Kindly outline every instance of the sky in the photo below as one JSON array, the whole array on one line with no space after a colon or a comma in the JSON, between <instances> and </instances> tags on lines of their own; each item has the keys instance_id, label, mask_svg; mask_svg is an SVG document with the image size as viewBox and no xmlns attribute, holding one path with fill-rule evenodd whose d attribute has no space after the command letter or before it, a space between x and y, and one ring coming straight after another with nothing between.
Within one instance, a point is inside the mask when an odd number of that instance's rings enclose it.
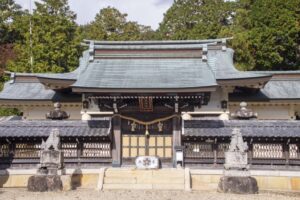
<instances>
[{"instance_id":1,"label":"sky","mask_svg":"<svg viewBox=\"0 0 300 200\"><path fill-rule=\"evenodd\" d=\"M128 15L127 19L131 21L135 21L140 24L150 26L154 29L157 29L159 25L163 18L163 15L172 4L174 0L69 0L69 4L71 8L77 15L77 23L82 24L86 24L94 19L96 15L102 8L110 6L116 8L123 13L127 13ZM30 0L19 0L15 0L15 2L21 5L25 9L29 9L30 5ZM33 3L35 0L31 0ZM34 3L31 4L34 5Z\"/></svg>"}]
</instances>

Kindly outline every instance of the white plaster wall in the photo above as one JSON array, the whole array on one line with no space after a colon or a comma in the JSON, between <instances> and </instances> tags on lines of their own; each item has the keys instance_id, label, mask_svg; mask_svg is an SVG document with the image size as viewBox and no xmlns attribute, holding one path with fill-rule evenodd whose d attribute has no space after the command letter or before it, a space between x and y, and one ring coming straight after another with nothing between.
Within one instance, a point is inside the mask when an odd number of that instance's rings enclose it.
<instances>
[{"instance_id":1,"label":"white plaster wall","mask_svg":"<svg viewBox=\"0 0 300 200\"><path fill-rule=\"evenodd\" d=\"M248 105L248 108L251 108L253 111L258 113L258 119L265 120L284 120L291 119L290 112L289 113L290 107L289 105ZM232 113L239 109L239 106L234 106L230 105L229 107L230 113Z\"/></svg>"},{"instance_id":2,"label":"white plaster wall","mask_svg":"<svg viewBox=\"0 0 300 200\"><path fill-rule=\"evenodd\" d=\"M221 109L221 101L224 100L222 95L222 90L223 89L219 88L214 92L211 92L211 96L208 105L204 105L200 108L195 108L195 112L223 112L223 109Z\"/></svg>"},{"instance_id":3,"label":"white plaster wall","mask_svg":"<svg viewBox=\"0 0 300 200\"><path fill-rule=\"evenodd\" d=\"M79 107L66 107L64 110L68 113L70 114L70 118L68 119L75 120L81 120L81 109L83 108Z\"/></svg>"},{"instance_id":4,"label":"white plaster wall","mask_svg":"<svg viewBox=\"0 0 300 200\"><path fill-rule=\"evenodd\" d=\"M294 107L294 111L300 113L300 105L295 105Z\"/></svg>"}]
</instances>

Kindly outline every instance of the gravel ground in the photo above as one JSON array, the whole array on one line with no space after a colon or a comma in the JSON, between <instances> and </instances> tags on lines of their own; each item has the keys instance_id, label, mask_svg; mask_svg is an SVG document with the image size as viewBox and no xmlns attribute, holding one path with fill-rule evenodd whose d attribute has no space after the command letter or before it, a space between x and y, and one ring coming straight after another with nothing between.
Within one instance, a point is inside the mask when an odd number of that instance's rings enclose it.
<instances>
[{"instance_id":1,"label":"gravel ground","mask_svg":"<svg viewBox=\"0 0 300 200\"><path fill-rule=\"evenodd\" d=\"M99 192L94 190L88 189L80 189L72 191L64 192L55 192L35 193L27 192L26 189L0 189L0 200L95 200L151 200L185 200L183 199L192 200L234 200L276 200L300 200L300 193L268 192L263 191L256 195L243 195L223 194L211 191L184 192L182 191L124 191L117 190L111 191L103 191Z\"/></svg>"}]
</instances>

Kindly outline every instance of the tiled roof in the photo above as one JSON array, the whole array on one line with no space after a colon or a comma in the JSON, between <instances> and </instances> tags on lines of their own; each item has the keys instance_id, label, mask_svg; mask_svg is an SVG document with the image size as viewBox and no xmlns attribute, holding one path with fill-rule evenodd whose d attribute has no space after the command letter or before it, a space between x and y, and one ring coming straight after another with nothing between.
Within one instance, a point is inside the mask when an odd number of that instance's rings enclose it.
<instances>
[{"instance_id":1,"label":"tiled roof","mask_svg":"<svg viewBox=\"0 0 300 200\"><path fill-rule=\"evenodd\" d=\"M277 79L272 79L266 84L264 88L261 89L255 93L239 92L233 93L229 95L229 100L232 101L249 101L247 102L256 101L265 101L281 99L292 100L296 99L300 99L300 79L281 79L283 80Z\"/></svg>"},{"instance_id":2,"label":"tiled roof","mask_svg":"<svg viewBox=\"0 0 300 200\"><path fill-rule=\"evenodd\" d=\"M12 83L9 82L5 83L4 88L0 93L0 100L17 100L15 101L22 100L20 101L26 100L39 101L68 102L80 102L81 100L81 96L77 94L72 93L68 93L56 92L55 91L50 89L46 89L44 85L38 82L32 82Z\"/></svg>"},{"instance_id":3,"label":"tiled roof","mask_svg":"<svg viewBox=\"0 0 300 200\"><path fill-rule=\"evenodd\" d=\"M106 120L99 120L84 122L86 121L50 121L46 120L32 121L19 120L9 121L4 121L0 122L0 137L48 137L52 129L58 129L61 137L92 137L105 136L109 136L111 132L111 123L108 119Z\"/></svg>"},{"instance_id":4,"label":"tiled roof","mask_svg":"<svg viewBox=\"0 0 300 200\"><path fill-rule=\"evenodd\" d=\"M263 73L247 71L240 71L235 68L233 61L233 56L234 52L232 49L228 48L225 50L227 51L213 50L208 51L208 63L214 73L217 80L228 80L241 79L256 78L263 77L267 77L271 76L271 73Z\"/></svg>"},{"instance_id":5,"label":"tiled roof","mask_svg":"<svg viewBox=\"0 0 300 200\"><path fill-rule=\"evenodd\" d=\"M73 84L73 87L102 88L120 88L125 89L134 88L132 89L141 88L195 88L200 87L215 86L217 85L214 77L206 63L199 59L104 59L102 60L98 60L88 65L87 70L82 73L77 82Z\"/></svg>"},{"instance_id":6,"label":"tiled roof","mask_svg":"<svg viewBox=\"0 0 300 200\"><path fill-rule=\"evenodd\" d=\"M52 100L55 95L55 91L51 90L46 90L44 85L40 83L12 83L8 82L6 83L5 83L3 91L0 94L0 99L3 100L24 100L28 99L33 100Z\"/></svg>"},{"instance_id":7,"label":"tiled roof","mask_svg":"<svg viewBox=\"0 0 300 200\"><path fill-rule=\"evenodd\" d=\"M265 72L252 71L245 72L239 71L234 67L233 58L233 50L229 48L225 48L226 39L214 39L212 40L193 40L171 41L94 41L84 40L85 45L93 44L91 49L84 51L80 61L80 65L75 71L68 73L48 74L23 74L17 73L16 76L31 76L40 77L39 81L43 83L43 79L54 79L50 81L67 80L68 84L63 87L72 87L76 90L78 88L107 89L105 92L109 92L116 88L122 91L129 89L150 89L162 89L178 91L177 89L196 89L204 87L214 87L227 81L233 80L256 79L268 77L263 81L267 81L274 74L279 74L282 72ZM0 99L13 100L43 100L62 101L59 99L67 99L68 101L76 97L76 102L79 98L75 95L59 93L49 89L45 89L43 85L39 83L18 83L10 84L6 83L4 89L0 94ZM256 94L250 96L246 94L234 94L230 96L230 100L235 100L239 101L243 99L247 101L256 100L285 99L299 99L300 91L299 80L271 80L261 91ZM300 73L300 71L290 71L286 74ZM109 49L126 51L120 52L109 51ZM185 50L193 50L192 54ZM169 49L167 52L159 51ZM176 49L180 51L171 51ZM74 85L70 85L75 81Z\"/></svg>"},{"instance_id":8,"label":"tiled roof","mask_svg":"<svg viewBox=\"0 0 300 200\"><path fill-rule=\"evenodd\" d=\"M267 120L228 120L224 121L220 120L190 120L184 122L184 136L210 137L230 137L232 132L233 128L240 128L241 132L244 137L300 137L300 121L274 120L271 121Z\"/></svg>"},{"instance_id":9,"label":"tiled roof","mask_svg":"<svg viewBox=\"0 0 300 200\"><path fill-rule=\"evenodd\" d=\"M200 44L216 43L220 43L227 42L225 41L232 38L219 38L221 39L217 39L197 40L160 40L154 41L156 40L148 41L102 41L88 40L84 40L84 42L83 43L88 45L89 44L92 42L96 45L107 45L120 46L124 46L129 45L127 46L138 45L186 45L193 44L191 45Z\"/></svg>"}]
</instances>

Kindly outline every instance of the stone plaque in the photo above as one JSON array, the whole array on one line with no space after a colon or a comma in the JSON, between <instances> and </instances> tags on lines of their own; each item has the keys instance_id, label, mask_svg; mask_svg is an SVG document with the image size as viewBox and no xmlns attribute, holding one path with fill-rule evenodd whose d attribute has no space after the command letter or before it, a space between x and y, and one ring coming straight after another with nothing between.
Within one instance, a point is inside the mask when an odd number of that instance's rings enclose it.
<instances>
[{"instance_id":1,"label":"stone plaque","mask_svg":"<svg viewBox=\"0 0 300 200\"><path fill-rule=\"evenodd\" d=\"M159 158L154 156L141 156L137 157L135 162L137 169L158 169L159 167Z\"/></svg>"}]
</instances>

